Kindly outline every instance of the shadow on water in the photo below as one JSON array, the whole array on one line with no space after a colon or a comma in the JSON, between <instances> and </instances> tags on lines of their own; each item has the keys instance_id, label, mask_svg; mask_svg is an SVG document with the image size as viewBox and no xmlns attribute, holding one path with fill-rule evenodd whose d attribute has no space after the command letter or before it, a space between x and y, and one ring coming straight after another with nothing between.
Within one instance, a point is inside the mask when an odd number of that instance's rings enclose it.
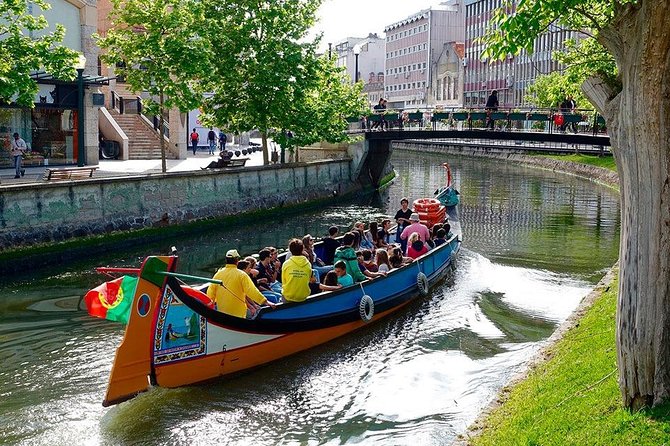
<instances>
[{"instance_id":1,"label":"shadow on water","mask_svg":"<svg viewBox=\"0 0 670 446\"><path fill-rule=\"evenodd\" d=\"M514 308L506 303L503 298L504 294L493 292L482 292L475 300L482 312L504 335L504 342L520 343L540 341L550 336L556 328L556 323L541 318L537 316L526 314L522 310Z\"/></svg>"}]
</instances>

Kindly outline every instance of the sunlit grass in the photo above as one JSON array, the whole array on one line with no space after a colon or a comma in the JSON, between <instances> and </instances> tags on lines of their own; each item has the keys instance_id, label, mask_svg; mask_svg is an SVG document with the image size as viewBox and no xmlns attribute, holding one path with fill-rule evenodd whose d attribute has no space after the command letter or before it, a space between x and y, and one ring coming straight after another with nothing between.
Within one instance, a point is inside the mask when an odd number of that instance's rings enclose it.
<instances>
[{"instance_id":1,"label":"sunlit grass","mask_svg":"<svg viewBox=\"0 0 670 446\"><path fill-rule=\"evenodd\" d=\"M563 161L567 161L595 166L614 171L616 171L616 166L614 157L610 156L603 156L601 157L593 155L575 154L568 154L564 155L538 155L543 156L553 159Z\"/></svg>"},{"instance_id":2,"label":"sunlit grass","mask_svg":"<svg viewBox=\"0 0 670 446\"><path fill-rule=\"evenodd\" d=\"M480 435L470 441L475 445L670 445L670 404L652 410L633 413L623 408L617 381L615 333L616 283L613 283L579 322L565 337L550 349L551 359L534 368L527 378L511 389L502 405L492 412L483 422L484 428Z\"/></svg>"}]
</instances>

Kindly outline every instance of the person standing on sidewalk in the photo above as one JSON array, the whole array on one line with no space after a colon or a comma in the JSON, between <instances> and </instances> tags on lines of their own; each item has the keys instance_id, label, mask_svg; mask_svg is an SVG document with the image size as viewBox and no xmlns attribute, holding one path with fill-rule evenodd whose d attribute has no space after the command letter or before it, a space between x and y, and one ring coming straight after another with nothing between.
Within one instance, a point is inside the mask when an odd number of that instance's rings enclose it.
<instances>
[{"instance_id":1,"label":"person standing on sidewalk","mask_svg":"<svg viewBox=\"0 0 670 446\"><path fill-rule=\"evenodd\" d=\"M15 165L15 178L19 178L25 175L25 169L22 168L22 159L24 154L27 149L27 145L25 141L20 137L18 133L13 133L13 139L11 142L11 154L14 159Z\"/></svg>"},{"instance_id":2,"label":"person standing on sidewalk","mask_svg":"<svg viewBox=\"0 0 670 446\"><path fill-rule=\"evenodd\" d=\"M220 153L226 150L226 148L227 136L223 130L220 130L218 136Z\"/></svg>"},{"instance_id":3,"label":"person standing on sidewalk","mask_svg":"<svg viewBox=\"0 0 670 446\"><path fill-rule=\"evenodd\" d=\"M193 154L196 155L196 152L198 147L199 135L194 127L193 131L190 136L192 147Z\"/></svg>"},{"instance_id":4,"label":"person standing on sidewalk","mask_svg":"<svg viewBox=\"0 0 670 446\"><path fill-rule=\"evenodd\" d=\"M216 148L216 140L217 138L215 133L212 128L210 128L207 139L208 142L209 154L213 156Z\"/></svg>"}]
</instances>

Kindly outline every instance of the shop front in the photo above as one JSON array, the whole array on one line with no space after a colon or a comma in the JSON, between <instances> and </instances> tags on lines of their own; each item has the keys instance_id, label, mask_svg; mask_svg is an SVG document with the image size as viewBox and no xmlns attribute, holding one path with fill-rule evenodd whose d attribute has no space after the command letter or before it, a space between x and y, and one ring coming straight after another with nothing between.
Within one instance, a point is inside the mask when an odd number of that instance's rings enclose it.
<instances>
[{"instance_id":1,"label":"shop front","mask_svg":"<svg viewBox=\"0 0 670 446\"><path fill-rule=\"evenodd\" d=\"M24 108L8 105L0 107L0 149L2 153L0 157L0 166L5 167L11 166L10 143L13 133L18 133L27 143L28 151L23 161L25 166L56 165L77 165L80 152L78 145L78 118L77 87L76 83L60 83L58 84L40 84L36 103L34 108Z\"/></svg>"}]
</instances>

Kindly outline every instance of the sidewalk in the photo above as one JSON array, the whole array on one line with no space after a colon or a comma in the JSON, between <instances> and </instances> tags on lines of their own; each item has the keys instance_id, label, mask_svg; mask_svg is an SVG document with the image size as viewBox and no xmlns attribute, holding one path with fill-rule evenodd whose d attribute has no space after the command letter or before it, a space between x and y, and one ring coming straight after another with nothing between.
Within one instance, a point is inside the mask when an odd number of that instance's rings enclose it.
<instances>
[{"instance_id":1,"label":"sidewalk","mask_svg":"<svg viewBox=\"0 0 670 446\"><path fill-rule=\"evenodd\" d=\"M100 160L98 169L92 177L119 177L144 174L162 173L161 159L151 160ZM37 183L43 183L42 177L46 168L61 168L74 166L36 166L32 167L25 167L25 177L14 179L15 171L14 167L0 168L0 187L18 184ZM218 158L218 150L216 155L210 155L205 151L198 151L194 156L190 150L186 159L177 160L171 159L166 160L167 172L199 171L210 163ZM233 159L242 158L249 158L245 166L259 166L263 164L263 154L261 150L247 155L234 156ZM229 144L225 147L230 151L238 150L238 146Z\"/></svg>"}]
</instances>

